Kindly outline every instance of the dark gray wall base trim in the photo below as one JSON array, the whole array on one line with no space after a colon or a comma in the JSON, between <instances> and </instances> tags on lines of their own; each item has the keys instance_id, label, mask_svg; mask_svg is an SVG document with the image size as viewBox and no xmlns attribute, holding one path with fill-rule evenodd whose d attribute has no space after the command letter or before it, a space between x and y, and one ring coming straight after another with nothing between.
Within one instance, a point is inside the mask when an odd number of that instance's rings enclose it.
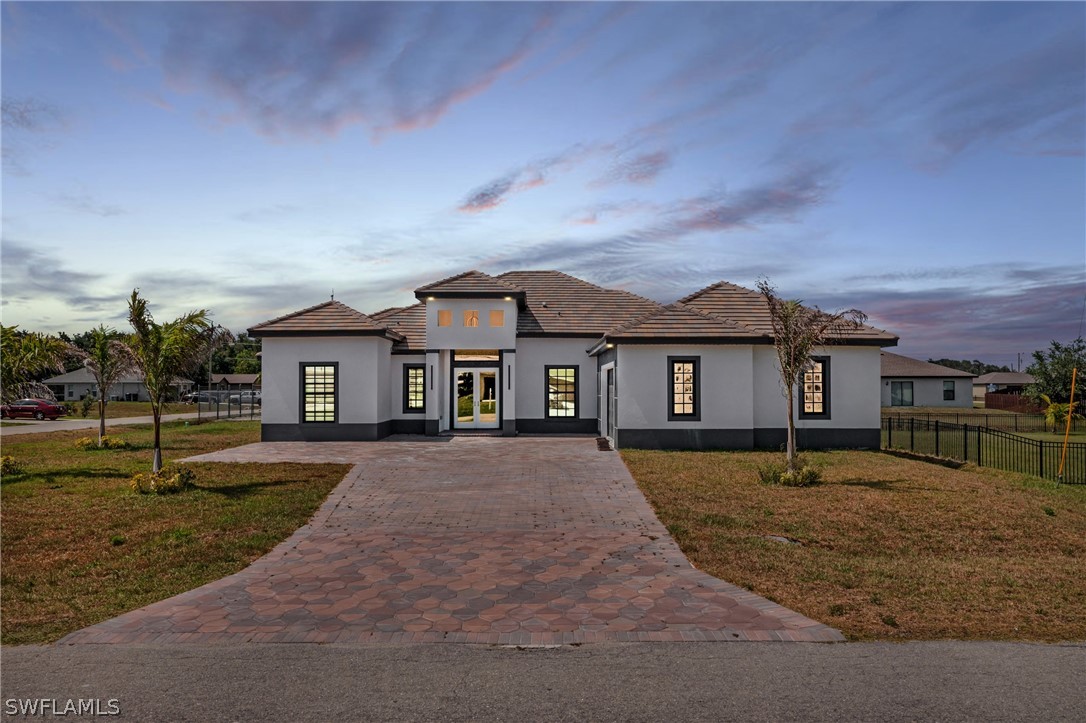
<instances>
[{"instance_id":1,"label":"dark gray wall base trim","mask_svg":"<svg viewBox=\"0 0 1086 723\"><path fill-rule=\"evenodd\" d=\"M878 428L869 429L855 428L801 428L796 430L796 441L798 449L853 448L873 448L878 449L881 445L881 434ZM754 447L761 449L782 449L786 443L787 428L763 428L754 430Z\"/></svg>"},{"instance_id":2,"label":"dark gray wall base trim","mask_svg":"<svg viewBox=\"0 0 1086 723\"><path fill-rule=\"evenodd\" d=\"M439 432L439 420L427 419L425 422L424 433L428 436L438 436Z\"/></svg>"},{"instance_id":3,"label":"dark gray wall base trim","mask_svg":"<svg viewBox=\"0 0 1086 723\"><path fill-rule=\"evenodd\" d=\"M502 432L503 436L516 436L517 432L517 425L516 420L507 419L502 422Z\"/></svg>"},{"instance_id":4,"label":"dark gray wall base trim","mask_svg":"<svg viewBox=\"0 0 1086 723\"><path fill-rule=\"evenodd\" d=\"M518 418L515 423L517 432L523 434L544 434L548 433L565 434L593 434L597 432L598 424L596 418L584 419L530 419Z\"/></svg>"},{"instance_id":5,"label":"dark gray wall base trim","mask_svg":"<svg viewBox=\"0 0 1086 723\"><path fill-rule=\"evenodd\" d=\"M702 450L715 449L736 450L753 448L753 430L735 429L666 428L662 429L616 429L616 448L664 449L681 449Z\"/></svg>"},{"instance_id":6,"label":"dark gray wall base trim","mask_svg":"<svg viewBox=\"0 0 1086 723\"><path fill-rule=\"evenodd\" d=\"M392 421L365 424L364 423L322 424L261 424L261 441L373 441L389 436L392 432Z\"/></svg>"},{"instance_id":7,"label":"dark gray wall base trim","mask_svg":"<svg viewBox=\"0 0 1086 723\"><path fill-rule=\"evenodd\" d=\"M391 434L401 434L422 435L426 433L426 420L422 419L393 419L391 422Z\"/></svg>"},{"instance_id":8,"label":"dark gray wall base trim","mask_svg":"<svg viewBox=\"0 0 1086 723\"><path fill-rule=\"evenodd\" d=\"M780 449L786 441L786 429L665 429L616 429L616 447L620 448L705 450L712 449ZM851 448L880 448L880 429L797 429L797 444L800 449Z\"/></svg>"}]
</instances>

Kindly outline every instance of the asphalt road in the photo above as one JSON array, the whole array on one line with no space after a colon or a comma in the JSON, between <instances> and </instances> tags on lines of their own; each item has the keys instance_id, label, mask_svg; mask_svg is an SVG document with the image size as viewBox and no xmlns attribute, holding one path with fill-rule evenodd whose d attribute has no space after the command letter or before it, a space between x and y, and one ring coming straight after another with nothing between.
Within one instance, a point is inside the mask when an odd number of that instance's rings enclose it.
<instances>
[{"instance_id":1,"label":"asphalt road","mask_svg":"<svg viewBox=\"0 0 1086 723\"><path fill-rule=\"evenodd\" d=\"M144 721L313 721L372 720L661 721L665 720L834 721L1081 721L1086 720L1086 644L1050 646L1029 644L940 642L897 644L676 643L600 645L534 649L438 644L411 646L280 645L7 647L1 651L2 720L55 719L51 715L26 718L8 715L13 706L28 699L54 699L59 710L70 700L99 700L99 710L119 709L121 719Z\"/></svg>"},{"instance_id":2,"label":"asphalt road","mask_svg":"<svg viewBox=\"0 0 1086 723\"><path fill-rule=\"evenodd\" d=\"M48 432L89 429L97 430L99 426L99 419L95 416L87 419L62 418L55 420L37 420L21 418L6 421L12 422L12 426L6 426L0 427L0 436L18 435ZM152 416L114 418L105 420L107 428L117 426L143 424L150 424L154 421ZM161 421L170 421L186 419L195 419L201 416L205 418L214 418L214 413L205 412L201 415L196 412L164 414ZM248 412L241 417L235 416L234 419L249 419ZM259 419L259 411L254 418ZM228 418L223 414L222 419Z\"/></svg>"}]
</instances>

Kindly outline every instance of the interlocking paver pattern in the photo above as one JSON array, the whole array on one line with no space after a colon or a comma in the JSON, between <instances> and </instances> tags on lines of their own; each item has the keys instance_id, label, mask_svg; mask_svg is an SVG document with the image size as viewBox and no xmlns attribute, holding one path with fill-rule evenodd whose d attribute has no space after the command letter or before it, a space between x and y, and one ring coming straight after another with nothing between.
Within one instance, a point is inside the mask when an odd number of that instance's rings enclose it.
<instances>
[{"instance_id":1,"label":"interlocking paver pattern","mask_svg":"<svg viewBox=\"0 0 1086 723\"><path fill-rule=\"evenodd\" d=\"M307 461L348 462L356 465L306 526L242 572L69 635L62 643L161 642L462 642L536 645L604 641L700 641L711 640L842 641L837 631L693 568L659 521L615 452L599 452L593 438L403 438L365 443L260 443L195 457L191 461Z\"/></svg>"}]
</instances>

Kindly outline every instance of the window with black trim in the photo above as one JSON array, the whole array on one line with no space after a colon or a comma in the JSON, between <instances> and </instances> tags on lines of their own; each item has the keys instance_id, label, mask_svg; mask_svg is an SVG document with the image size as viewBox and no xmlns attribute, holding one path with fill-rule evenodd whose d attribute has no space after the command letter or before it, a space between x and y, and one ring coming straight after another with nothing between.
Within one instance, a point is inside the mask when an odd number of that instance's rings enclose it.
<instances>
[{"instance_id":1,"label":"window with black trim","mask_svg":"<svg viewBox=\"0 0 1086 723\"><path fill-rule=\"evenodd\" d=\"M302 363L302 421L307 423L316 422L336 422L337 395L336 380L338 364L334 363L308 364Z\"/></svg>"},{"instance_id":2,"label":"window with black trim","mask_svg":"<svg viewBox=\"0 0 1086 723\"><path fill-rule=\"evenodd\" d=\"M546 366L547 386L546 418L577 418L577 398L578 386L577 382L578 366Z\"/></svg>"},{"instance_id":3,"label":"window with black trim","mask_svg":"<svg viewBox=\"0 0 1086 723\"><path fill-rule=\"evenodd\" d=\"M943 380L943 401L951 401L955 400L955 382L952 380Z\"/></svg>"},{"instance_id":4,"label":"window with black trim","mask_svg":"<svg viewBox=\"0 0 1086 723\"><path fill-rule=\"evenodd\" d=\"M812 357L809 366L803 375L802 388L802 404L800 408L800 418L829 418L830 414L829 393L829 357Z\"/></svg>"},{"instance_id":5,"label":"window with black trim","mask_svg":"<svg viewBox=\"0 0 1086 723\"><path fill-rule=\"evenodd\" d=\"M414 413L425 412L425 364L405 364L403 368L403 413Z\"/></svg>"},{"instance_id":6,"label":"window with black trim","mask_svg":"<svg viewBox=\"0 0 1086 723\"><path fill-rule=\"evenodd\" d=\"M669 377L668 414L668 421L700 421L700 357L682 357L668 356Z\"/></svg>"}]
</instances>

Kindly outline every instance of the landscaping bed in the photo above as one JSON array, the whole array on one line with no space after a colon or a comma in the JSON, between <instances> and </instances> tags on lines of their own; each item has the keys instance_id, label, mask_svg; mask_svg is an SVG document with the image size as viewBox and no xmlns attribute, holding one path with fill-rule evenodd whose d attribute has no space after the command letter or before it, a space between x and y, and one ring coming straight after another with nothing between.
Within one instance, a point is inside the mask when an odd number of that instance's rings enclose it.
<instances>
[{"instance_id":1,"label":"landscaping bed","mask_svg":"<svg viewBox=\"0 0 1086 723\"><path fill-rule=\"evenodd\" d=\"M0 529L3 563L0 573L0 632L3 644L46 643L73 631L239 571L303 525L349 469L349 465L200 463L189 465L196 473L195 488L169 495L135 494L128 485L134 473L150 471L152 453L150 424L111 430L133 447L120 450L79 450L75 443L89 431L54 432L4 439L4 455L12 455L25 467L21 473L3 476ZM260 423L231 421L185 426L183 422L163 424L163 458L168 461L258 441Z\"/></svg>"},{"instance_id":2,"label":"landscaping bed","mask_svg":"<svg viewBox=\"0 0 1086 723\"><path fill-rule=\"evenodd\" d=\"M807 460L822 468L824 483L808 488L775 487L758 482L757 468L782 459L781 453L743 452L666 452L623 450L622 457L663 522L696 567L837 628L853 640L982 639L1059 641L1086 639L1086 582L1081 575L1086 554L1086 488L1062 486L1036 478L974 467L954 469L874 452L848 451L806 454Z\"/></svg>"}]
</instances>

